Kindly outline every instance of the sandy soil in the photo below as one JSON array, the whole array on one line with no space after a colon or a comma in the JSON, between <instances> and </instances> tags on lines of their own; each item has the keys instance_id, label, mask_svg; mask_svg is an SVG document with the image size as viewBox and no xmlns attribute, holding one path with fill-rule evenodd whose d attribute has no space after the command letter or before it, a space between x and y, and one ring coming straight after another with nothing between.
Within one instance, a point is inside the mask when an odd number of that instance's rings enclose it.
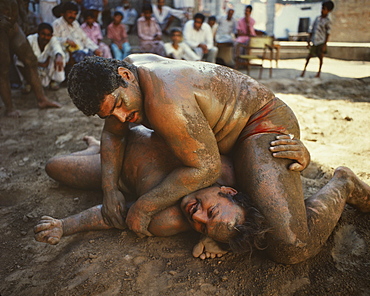
<instances>
[{"instance_id":1,"label":"sandy soil","mask_svg":"<svg viewBox=\"0 0 370 296\"><path fill-rule=\"evenodd\" d=\"M22 112L21 119L10 119L0 116L0 295L200 295L370 295L370 215L361 214L348 205L337 227L321 252L315 257L301 264L290 266L273 263L263 253L256 253L250 258L240 255L228 254L221 258L202 261L191 257L192 246L196 243L198 235L193 232L167 238L151 238L139 239L132 232L115 230L83 233L65 238L57 247L36 242L33 238L33 227L41 216L45 214L60 218L76 213L101 202L101 193L77 190L60 185L49 179L44 170L45 163L51 156L65 154L85 148L82 138L86 134L99 137L103 122L97 118L87 118L73 106L64 88L56 92L48 92L48 96L63 104L63 108L55 110L38 110L32 95L22 96L19 91L13 91L15 104ZM350 166L362 180L370 184L370 142L369 138L370 90L370 78L361 78L370 64L362 63L358 64L327 59L324 64L322 79L307 78L302 80L295 79L303 65L303 60L280 61L280 69L274 69L274 78L263 80L278 96L289 104L296 113L302 128L302 138L311 152L312 164L302 175L306 197L315 192L330 178L334 168L340 165ZM333 71L329 71L331 64L337 64ZM307 77L313 76L315 72L308 72ZM312 70L317 70L313 61Z\"/></svg>"}]
</instances>

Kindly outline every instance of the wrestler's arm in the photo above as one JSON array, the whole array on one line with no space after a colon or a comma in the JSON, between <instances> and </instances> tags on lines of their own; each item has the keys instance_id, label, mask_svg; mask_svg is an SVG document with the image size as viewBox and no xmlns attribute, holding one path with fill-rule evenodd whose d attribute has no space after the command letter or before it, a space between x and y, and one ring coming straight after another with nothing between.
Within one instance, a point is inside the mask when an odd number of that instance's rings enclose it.
<instances>
[{"instance_id":1,"label":"wrestler's arm","mask_svg":"<svg viewBox=\"0 0 370 296\"><path fill-rule=\"evenodd\" d=\"M122 193L118 189L118 182L122 167L127 139L126 139L129 129L128 123L122 123L112 115L106 119L102 133L101 140L101 154L102 176L102 187L104 195L102 213L106 223L117 228L125 228L125 223L124 218L126 210L125 199Z\"/></svg>"}]
</instances>

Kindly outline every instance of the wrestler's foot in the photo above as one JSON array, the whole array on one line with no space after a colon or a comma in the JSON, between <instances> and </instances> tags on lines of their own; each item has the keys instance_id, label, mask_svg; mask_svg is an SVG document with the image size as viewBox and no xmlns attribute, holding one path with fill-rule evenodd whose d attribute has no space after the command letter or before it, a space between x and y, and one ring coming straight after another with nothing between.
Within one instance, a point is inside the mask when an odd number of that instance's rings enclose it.
<instances>
[{"instance_id":1,"label":"wrestler's foot","mask_svg":"<svg viewBox=\"0 0 370 296\"><path fill-rule=\"evenodd\" d=\"M88 147L95 146L100 146L100 141L98 141L95 137L91 136L84 136L83 141L85 141L88 146Z\"/></svg>"},{"instance_id":2,"label":"wrestler's foot","mask_svg":"<svg viewBox=\"0 0 370 296\"><path fill-rule=\"evenodd\" d=\"M221 257L229 251L224 250L212 239L206 236L204 236L200 239L199 243L194 246L193 251L192 253L194 257L199 258L203 260L207 258L212 258Z\"/></svg>"},{"instance_id":3,"label":"wrestler's foot","mask_svg":"<svg viewBox=\"0 0 370 296\"><path fill-rule=\"evenodd\" d=\"M62 105L54 101L50 101L46 99L42 101L40 101L38 102L38 106L40 109L55 108L61 108Z\"/></svg>"},{"instance_id":4,"label":"wrestler's foot","mask_svg":"<svg viewBox=\"0 0 370 296\"><path fill-rule=\"evenodd\" d=\"M35 239L37 241L47 243L53 245L58 244L60 240L63 235L63 232L62 221L48 216L43 216L36 226L34 227Z\"/></svg>"},{"instance_id":5,"label":"wrestler's foot","mask_svg":"<svg viewBox=\"0 0 370 296\"><path fill-rule=\"evenodd\" d=\"M320 78L320 73L318 73L313 77L317 78Z\"/></svg>"},{"instance_id":6,"label":"wrestler's foot","mask_svg":"<svg viewBox=\"0 0 370 296\"><path fill-rule=\"evenodd\" d=\"M18 118L22 115L21 114L19 110L15 110L14 109L10 110L6 110L5 112L5 116L13 118Z\"/></svg>"},{"instance_id":7,"label":"wrestler's foot","mask_svg":"<svg viewBox=\"0 0 370 296\"><path fill-rule=\"evenodd\" d=\"M346 180L349 188L351 190L349 195L347 199L347 203L358 209L360 211L366 213L370 212L370 186L358 178L353 171L346 167L338 167L334 173L334 177L342 178Z\"/></svg>"}]
</instances>

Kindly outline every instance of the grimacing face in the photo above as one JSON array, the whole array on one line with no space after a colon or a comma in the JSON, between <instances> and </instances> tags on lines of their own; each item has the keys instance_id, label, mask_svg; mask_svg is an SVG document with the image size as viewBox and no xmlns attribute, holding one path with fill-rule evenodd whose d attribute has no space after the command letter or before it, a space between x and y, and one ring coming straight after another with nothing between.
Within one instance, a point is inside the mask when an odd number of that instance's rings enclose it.
<instances>
[{"instance_id":1,"label":"grimacing face","mask_svg":"<svg viewBox=\"0 0 370 296\"><path fill-rule=\"evenodd\" d=\"M209 187L197 191L184 197L181 202L181 208L188 221L195 230L206 235L214 240L222 242L227 242L230 238L234 236L236 232L235 225L242 224L245 218L244 209L228 198L219 195L218 192L234 195L237 193L235 189L228 187Z\"/></svg>"}]
</instances>

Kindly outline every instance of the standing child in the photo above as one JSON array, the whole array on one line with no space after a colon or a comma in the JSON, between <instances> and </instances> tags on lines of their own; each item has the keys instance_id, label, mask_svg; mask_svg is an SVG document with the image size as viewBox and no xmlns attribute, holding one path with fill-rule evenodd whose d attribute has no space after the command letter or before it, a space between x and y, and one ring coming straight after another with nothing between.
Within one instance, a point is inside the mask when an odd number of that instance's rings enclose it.
<instances>
[{"instance_id":1,"label":"standing child","mask_svg":"<svg viewBox=\"0 0 370 296\"><path fill-rule=\"evenodd\" d=\"M86 34L93 42L99 46L99 50L102 52L102 56L105 58L112 58L112 55L109 46L103 42L102 41L103 38L100 25L96 22L94 16L94 12L90 10L85 10L84 15L84 22L81 26L82 29Z\"/></svg>"},{"instance_id":2,"label":"standing child","mask_svg":"<svg viewBox=\"0 0 370 296\"><path fill-rule=\"evenodd\" d=\"M116 11L113 16L113 22L108 26L107 31L107 36L112 42L111 47L113 54L114 58L118 60L122 60L127 57L130 53L131 47L128 41L128 37L125 26L121 23L124 15L120 12Z\"/></svg>"},{"instance_id":3,"label":"standing child","mask_svg":"<svg viewBox=\"0 0 370 296\"><path fill-rule=\"evenodd\" d=\"M168 42L164 45L167 57L175 59L179 59L193 61L199 60L199 57L186 43L182 42L182 33L181 29L177 28L173 28L172 30L171 28L171 42Z\"/></svg>"},{"instance_id":4,"label":"standing child","mask_svg":"<svg viewBox=\"0 0 370 296\"><path fill-rule=\"evenodd\" d=\"M306 59L306 62L303 70L301 74L302 78L305 74L306 68L308 64L311 57L317 56L319 59L319 68L318 72L315 77L320 77L321 69L322 67L324 54L326 53L327 47L327 43L329 38L331 26L331 21L328 17L329 13L333 10L335 4L331 1L325 1L322 5L321 16L318 16L313 24L312 31L307 41L308 43L309 53ZM310 44L312 40L312 45Z\"/></svg>"}]
</instances>

